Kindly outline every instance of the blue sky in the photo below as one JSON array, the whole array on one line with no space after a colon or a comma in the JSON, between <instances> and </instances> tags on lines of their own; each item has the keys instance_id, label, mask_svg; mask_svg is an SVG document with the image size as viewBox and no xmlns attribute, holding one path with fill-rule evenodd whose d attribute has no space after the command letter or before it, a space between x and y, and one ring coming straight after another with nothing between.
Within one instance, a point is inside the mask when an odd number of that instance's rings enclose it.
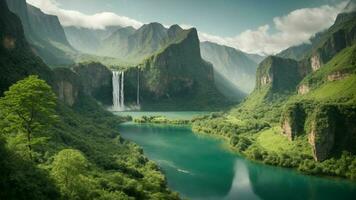
<instances>
[{"instance_id":1,"label":"blue sky","mask_svg":"<svg viewBox=\"0 0 356 200\"><path fill-rule=\"evenodd\" d=\"M69 0L58 0L62 8L77 10L87 14L92 14L100 12L109 11L144 22L158 22L166 24L188 24L198 28L199 30L221 36L233 36L247 29L253 29L265 24L271 23L274 17L285 15L294 10L302 8L317 7L327 4L336 4L342 0Z\"/></svg>"},{"instance_id":2,"label":"blue sky","mask_svg":"<svg viewBox=\"0 0 356 200\"><path fill-rule=\"evenodd\" d=\"M133 26L138 29L143 23L159 22L167 26L177 24L187 28L192 26L198 29L200 41L210 41L230 46L250 53L273 54L290 46L308 42L309 38L317 32L324 30L332 25L337 15L347 4L347 0L69 0L27 0L27 2L40 8L46 13L58 16L63 26L68 26L72 25L90 28L103 28L109 25Z\"/></svg>"}]
</instances>

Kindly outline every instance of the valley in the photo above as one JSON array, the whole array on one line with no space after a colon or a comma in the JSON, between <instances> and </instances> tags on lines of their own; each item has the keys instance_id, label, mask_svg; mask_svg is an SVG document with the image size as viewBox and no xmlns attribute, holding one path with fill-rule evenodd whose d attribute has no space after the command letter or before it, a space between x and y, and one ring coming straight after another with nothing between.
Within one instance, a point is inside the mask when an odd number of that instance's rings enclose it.
<instances>
[{"instance_id":1,"label":"valley","mask_svg":"<svg viewBox=\"0 0 356 200\"><path fill-rule=\"evenodd\" d=\"M123 199L153 200L204 199L220 200L247 199L353 199L356 193L356 4L354 0L312 6L303 2L297 2L309 7L297 7L287 15L272 18L274 28L267 24L255 30L246 29L240 20L229 21L230 27L215 23L213 19L205 21L221 36L205 33L207 27L201 24L194 26L167 18L161 18L155 22L151 17L165 11L159 10L143 22L112 12L99 12L94 6L103 6L96 1L78 6L77 2L65 3L61 0L0 0L0 199L110 200ZM104 9L139 9L138 5L128 8L131 1L119 6L108 3ZM236 23L243 28L236 37L228 33ZM299 22L291 28L285 21ZM146 9L136 12L147 16ZM172 13L177 19L183 16ZM267 14L262 12L257 17Z\"/></svg>"}]
</instances>

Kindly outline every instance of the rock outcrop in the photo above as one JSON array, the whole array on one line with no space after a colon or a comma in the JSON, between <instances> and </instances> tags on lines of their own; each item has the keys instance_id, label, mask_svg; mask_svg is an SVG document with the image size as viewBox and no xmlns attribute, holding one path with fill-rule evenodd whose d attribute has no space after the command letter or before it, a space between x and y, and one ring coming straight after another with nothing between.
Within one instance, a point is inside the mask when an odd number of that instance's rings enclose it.
<instances>
[{"instance_id":1,"label":"rock outcrop","mask_svg":"<svg viewBox=\"0 0 356 200\"><path fill-rule=\"evenodd\" d=\"M108 105L112 105L112 72L105 66L99 63L90 63L88 64L79 64L73 67L73 71L77 74L83 85L83 91L85 94L93 97L102 103Z\"/></svg>"},{"instance_id":2,"label":"rock outcrop","mask_svg":"<svg viewBox=\"0 0 356 200\"><path fill-rule=\"evenodd\" d=\"M306 115L303 107L302 104L296 103L295 104L289 105L287 106L282 115L281 122L282 133L287 136L290 141L294 140L296 136L304 134L304 127L305 119Z\"/></svg>"},{"instance_id":3,"label":"rock outcrop","mask_svg":"<svg viewBox=\"0 0 356 200\"><path fill-rule=\"evenodd\" d=\"M314 71L318 70L321 66L320 56L317 54L313 55L310 59L311 67L313 71Z\"/></svg>"},{"instance_id":4,"label":"rock outcrop","mask_svg":"<svg viewBox=\"0 0 356 200\"><path fill-rule=\"evenodd\" d=\"M299 86L298 89L298 94L302 95L307 94L310 90L309 86L307 84L303 84Z\"/></svg>"},{"instance_id":5,"label":"rock outcrop","mask_svg":"<svg viewBox=\"0 0 356 200\"><path fill-rule=\"evenodd\" d=\"M274 56L270 56L262 61L257 70L256 87L258 89L262 88L267 85L271 85L271 92L289 92L295 90L297 85L301 81L302 77L300 70L300 66L298 62L294 60L282 58Z\"/></svg>"},{"instance_id":6,"label":"rock outcrop","mask_svg":"<svg viewBox=\"0 0 356 200\"><path fill-rule=\"evenodd\" d=\"M179 41L170 45L159 53L150 57L142 64L137 68L130 68L125 73L125 102L136 102L137 76L139 72L140 76L140 98L143 105L159 103L173 105L179 103L183 103L189 106L195 105L200 106L213 106L219 102L221 104L225 103L226 101L214 84L213 66L202 59L200 53L199 41L196 29L183 30L185 36Z\"/></svg>"},{"instance_id":7,"label":"rock outcrop","mask_svg":"<svg viewBox=\"0 0 356 200\"><path fill-rule=\"evenodd\" d=\"M349 73L345 73L338 71L336 72L335 72L331 74L329 74L327 78L329 80L327 81L332 81L341 80L345 78L349 75Z\"/></svg>"},{"instance_id":8,"label":"rock outcrop","mask_svg":"<svg viewBox=\"0 0 356 200\"><path fill-rule=\"evenodd\" d=\"M5 0L9 7L9 9L19 17L23 26L24 32L26 39L29 43L36 54L41 57L46 64L51 65L55 65L72 64L73 62L72 58L67 54L72 53L76 53L76 52L67 41L63 28L60 23L57 16L50 15L44 14L41 10L26 3L26 0Z\"/></svg>"},{"instance_id":9,"label":"rock outcrop","mask_svg":"<svg viewBox=\"0 0 356 200\"><path fill-rule=\"evenodd\" d=\"M290 141L294 140L296 136L308 134L308 140L312 148L313 156L316 161L322 161L328 158L333 154L337 154L345 150L354 153L356 152L356 148L354 145L356 141L356 124L354 123L356 120L356 107L351 105L337 104L319 104L315 102L299 102L287 106L281 118L281 122L282 134L286 135Z\"/></svg>"},{"instance_id":10,"label":"rock outcrop","mask_svg":"<svg viewBox=\"0 0 356 200\"><path fill-rule=\"evenodd\" d=\"M70 106L73 106L76 102L80 93L82 90L82 84L80 80L79 76L69 69L67 68L57 68L52 71L54 71L56 88L55 90L59 99L65 103Z\"/></svg>"}]
</instances>

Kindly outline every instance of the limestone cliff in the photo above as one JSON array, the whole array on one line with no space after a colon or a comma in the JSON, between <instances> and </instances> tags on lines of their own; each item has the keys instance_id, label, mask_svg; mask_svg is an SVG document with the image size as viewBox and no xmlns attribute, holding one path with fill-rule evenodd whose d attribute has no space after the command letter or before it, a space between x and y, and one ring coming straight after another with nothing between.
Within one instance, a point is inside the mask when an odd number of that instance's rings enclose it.
<instances>
[{"instance_id":1,"label":"limestone cliff","mask_svg":"<svg viewBox=\"0 0 356 200\"><path fill-rule=\"evenodd\" d=\"M59 99L65 103L70 106L73 106L74 104L78 99L79 94L82 90L82 84L80 80L79 76L69 69L67 68L57 68L53 70L55 77L55 81L56 87L55 91Z\"/></svg>"},{"instance_id":2,"label":"limestone cliff","mask_svg":"<svg viewBox=\"0 0 356 200\"><path fill-rule=\"evenodd\" d=\"M184 30L185 37L168 46L160 52L150 57L141 65L137 68L132 68L126 71L125 86L125 100L136 101L137 74L140 73L140 96L141 102L149 107L160 102L163 104L174 105L185 104L181 107L191 107L191 109L200 109L203 107L213 107L218 104L223 104L227 102L217 90L214 84L213 66L205 61L201 58L200 52L199 41L196 29L189 30Z\"/></svg>"},{"instance_id":3,"label":"limestone cliff","mask_svg":"<svg viewBox=\"0 0 356 200\"><path fill-rule=\"evenodd\" d=\"M304 126L306 114L304 110L303 105L300 103L296 103L286 106L281 118L281 125L283 134L287 136L290 141L294 140L296 136L301 135L304 133Z\"/></svg>"},{"instance_id":4,"label":"limestone cliff","mask_svg":"<svg viewBox=\"0 0 356 200\"><path fill-rule=\"evenodd\" d=\"M87 64L79 64L73 67L73 71L77 74L83 85L83 92L87 95L91 96L98 100L102 103L108 105L112 105L112 72L105 66L99 63L91 63Z\"/></svg>"},{"instance_id":5,"label":"limestone cliff","mask_svg":"<svg viewBox=\"0 0 356 200\"><path fill-rule=\"evenodd\" d=\"M302 74L300 71L300 66L298 62L294 60L290 59L286 59L278 57L273 56L269 56L264 60L262 61L257 70L256 81L256 89L260 89L266 86L270 86L270 92L275 93L281 93L290 92L296 89L297 84L299 83L302 78Z\"/></svg>"}]
</instances>

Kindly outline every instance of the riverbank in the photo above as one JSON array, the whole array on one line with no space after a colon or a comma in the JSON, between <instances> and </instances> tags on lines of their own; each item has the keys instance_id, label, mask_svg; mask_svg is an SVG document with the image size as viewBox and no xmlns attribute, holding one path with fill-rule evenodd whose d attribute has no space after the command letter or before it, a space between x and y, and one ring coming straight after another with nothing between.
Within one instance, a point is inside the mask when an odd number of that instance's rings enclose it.
<instances>
[{"instance_id":1,"label":"riverbank","mask_svg":"<svg viewBox=\"0 0 356 200\"><path fill-rule=\"evenodd\" d=\"M187 119L185 115L178 117L167 117L164 112L153 114L149 112L145 112L132 118L133 122L140 124L185 125L189 125L192 131L197 134L205 134L222 138L227 141L229 148L236 153L245 157L250 160L262 163L268 165L294 169L305 174L318 176L343 178L352 180L356 180L356 157L345 151L337 157L320 162L314 160L312 154L312 150L310 146L306 135L299 136L292 142L282 135L279 124L248 120L237 119L222 113L211 113L203 115L196 115Z\"/></svg>"},{"instance_id":2,"label":"riverbank","mask_svg":"<svg viewBox=\"0 0 356 200\"><path fill-rule=\"evenodd\" d=\"M217 135L201 134L193 133L190 126L163 124L141 123L128 122L120 125L119 130L123 138L127 139L136 143L142 147L144 154L151 160L158 164L166 176L169 188L178 192L182 197L194 200L209 199L271 199L275 200L284 199L306 199L311 196L316 200L321 199L325 200L332 199L352 199L356 194L356 183L344 180L337 180L320 178L313 176L306 176L296 171L252 162L226 148L227 144L221 137ZM268 190L263 189L268 185ZM294 192L298 194L293 196Z\"/></svg>"},{"instance_id":3,"label":"riverbank","mask_svg":"<svg viewBox=\"0 0 356 200\"><path fill-rule=\"evenodd\" d=\"M333 158L320 162L314 161L312 154L312 150L308 142L307 136L303 135L296 138L293 142L289 141L286 137L281 134L281 130L278 124L249 123L241 120L236 119L232 120L230 116L223 115L215 116L210 115L199 120L195 120L192 124L192 128L193 132L206 134L221 137L228 141L230 148L248 159L269 165L295 169L305 174L318 176L339 177L356 181L356 157L347 152L337 155Z\"/></svg>"}]
</instances>

